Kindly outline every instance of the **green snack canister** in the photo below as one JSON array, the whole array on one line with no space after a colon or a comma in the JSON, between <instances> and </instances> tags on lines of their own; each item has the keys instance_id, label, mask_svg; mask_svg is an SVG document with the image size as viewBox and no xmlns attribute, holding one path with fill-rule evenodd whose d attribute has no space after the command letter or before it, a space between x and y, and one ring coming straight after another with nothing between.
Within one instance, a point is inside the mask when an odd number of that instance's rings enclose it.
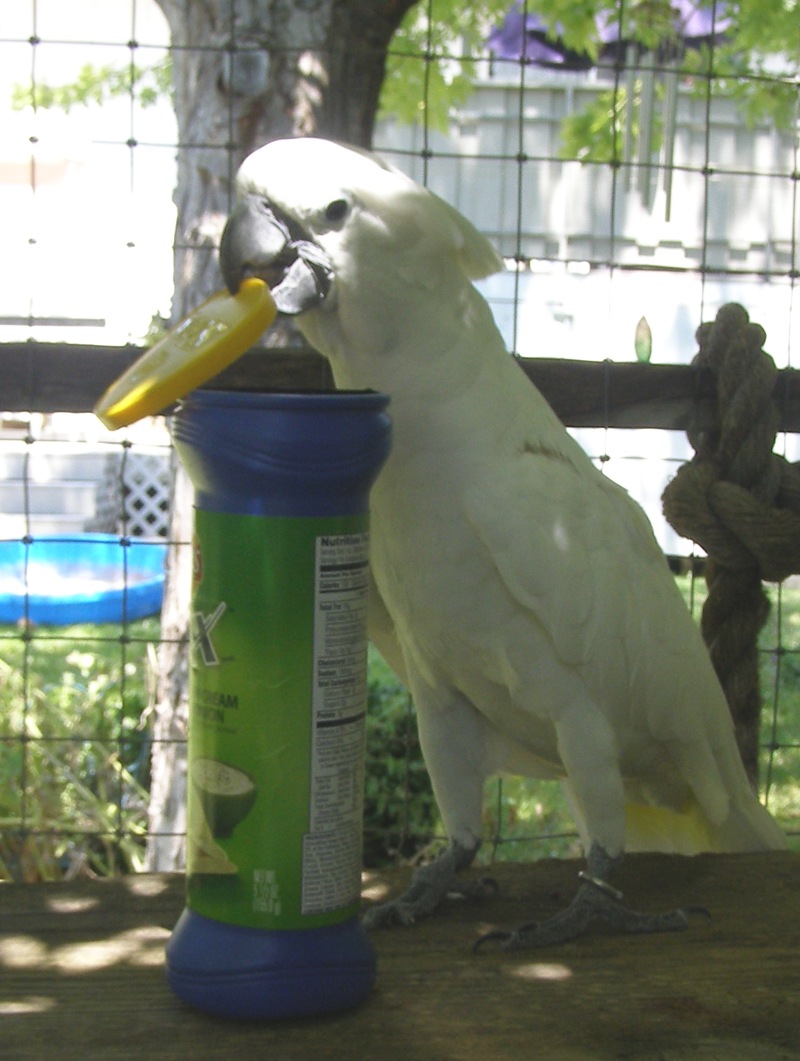
<instances>
[{"instance_id":1,"label":"green snack canister","mask_svg":"<svg viewBox=\"0 0 800 1061\"><path fill-rule=\"evenodd\" d=\"M352 1006L369 994L375 978L375 953L358 919L364 774L368 568L368 493L391 447L387 396L375 393L253 394L199 391L183 400L173 420L173 442L196 490L190 661L187 840L187 903L167 947L167 976L175 994L194 1006L222 1016L257 1019L310 1015Z\"/></svg>"}]
</instances>

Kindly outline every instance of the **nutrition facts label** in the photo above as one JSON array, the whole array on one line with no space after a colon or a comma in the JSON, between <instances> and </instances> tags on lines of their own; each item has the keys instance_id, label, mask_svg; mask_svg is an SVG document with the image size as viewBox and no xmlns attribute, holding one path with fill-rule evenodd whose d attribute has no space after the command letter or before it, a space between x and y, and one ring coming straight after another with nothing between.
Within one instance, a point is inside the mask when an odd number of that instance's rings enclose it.
<instances>
[{"instance_id":1,"label":"nutrition facts label","mask_svg":"<svg viewBox=\"0 0 800 1061\"><path fill-rule=\"evenodd\" d=\"M334 910L358 900L360 884L360 841L363 798L366 693L366 662L368 589L368 541L366 533L323 536L316 538L316 566L310 810L308 833L304 836L302 914L307 915Z\"/></svg>"}]
</instances>

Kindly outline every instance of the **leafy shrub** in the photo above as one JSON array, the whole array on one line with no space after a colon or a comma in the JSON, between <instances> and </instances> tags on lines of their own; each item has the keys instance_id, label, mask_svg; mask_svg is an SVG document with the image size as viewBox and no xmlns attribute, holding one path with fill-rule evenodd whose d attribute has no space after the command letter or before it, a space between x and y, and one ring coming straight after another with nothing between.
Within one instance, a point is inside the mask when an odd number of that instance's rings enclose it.
<instances>
[{"instance_id":1,"label":"leafy shrub","mask_svg":"<svg viewBox=\"0 0 800 1061\"><path fill-rule=\"evenodd\" d=\"M442 831L430 780L424 764L417 734L416 717L409 694L377 653L371 650L368 683L367 743L364 818L364 865L373 868L413 855L433 835Z\"/></svg>"},{"instance_id":2,"label":"leafy shrub","mask_svg":"<svg viewBox=\"0 0 800 1061\"><path fill-rule=\"evenodd\" d=\"M0 879L27 881L58 878L82 872L103 875L140 869L147 816L149 743L144 717L148 701L145 671L147 642L157 637L157 619L131 625L123 639L110 626L85 626L27 631L5 628L0 635Z\"/></svg>"}]
</instances>

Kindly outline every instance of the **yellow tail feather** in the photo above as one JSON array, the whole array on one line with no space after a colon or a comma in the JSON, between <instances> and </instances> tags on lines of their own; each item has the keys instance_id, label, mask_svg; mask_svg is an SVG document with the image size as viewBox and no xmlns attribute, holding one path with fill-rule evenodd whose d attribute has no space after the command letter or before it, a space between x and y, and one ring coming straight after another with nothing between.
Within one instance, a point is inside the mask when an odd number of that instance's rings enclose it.
<instances>
[{"instance_id":1,"label":"yellow tail feather","mask_svg":"<svg viewBox=\"0 0 800 1061\"><path fill-rule=\"evenodd\" d=\"M657 851L688 855L720 849L697 805L690 805L685 812L681 813L658 807L639 804L627 803L625 808L626 830L626 851Z\"/></svg>"}]
</instances>

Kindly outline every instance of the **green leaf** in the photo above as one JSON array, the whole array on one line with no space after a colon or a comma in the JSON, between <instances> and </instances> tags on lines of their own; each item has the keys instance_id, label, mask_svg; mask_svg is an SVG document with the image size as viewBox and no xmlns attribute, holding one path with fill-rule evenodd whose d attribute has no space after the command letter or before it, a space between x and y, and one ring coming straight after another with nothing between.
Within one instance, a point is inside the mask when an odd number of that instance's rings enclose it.
<instances>
[{"instance_id":1,"label":"green leaf","mask_svg":"<svg viewBox=\"0 0 800 1061\"><path fill-rule=\"evenodd\" d=\"M477 61L485 56L485 41L491 28L502 20L509 8L509 0L478 0L467 7L459 0L428 0L411 8L391 42L381 94L380 117L397 119L408 124L418 123L439 131L446 131L452 110L465 104L476 81Z\"/></svg>"},{"instance_id":2,"label":"green leaf","mask_svg":"<svg viewBox=\"0 0 800 1061\"><path fill-rule=\"evenodd\" d=\"M78 71L74 80L58 85L35 81L24 85L16 84L12 87L11 102L12 108L16 111L29 107L40 109L59 109L68 114L75 106L101 105L110 99L125 96L131 97L143 106L150 106L171 89L171 58L167 56L158 62L149 66L141 67L131 64L121 67L115 67L109 64L99 66L89 63L84 64Z\"/></svg>"}]
</instances>

